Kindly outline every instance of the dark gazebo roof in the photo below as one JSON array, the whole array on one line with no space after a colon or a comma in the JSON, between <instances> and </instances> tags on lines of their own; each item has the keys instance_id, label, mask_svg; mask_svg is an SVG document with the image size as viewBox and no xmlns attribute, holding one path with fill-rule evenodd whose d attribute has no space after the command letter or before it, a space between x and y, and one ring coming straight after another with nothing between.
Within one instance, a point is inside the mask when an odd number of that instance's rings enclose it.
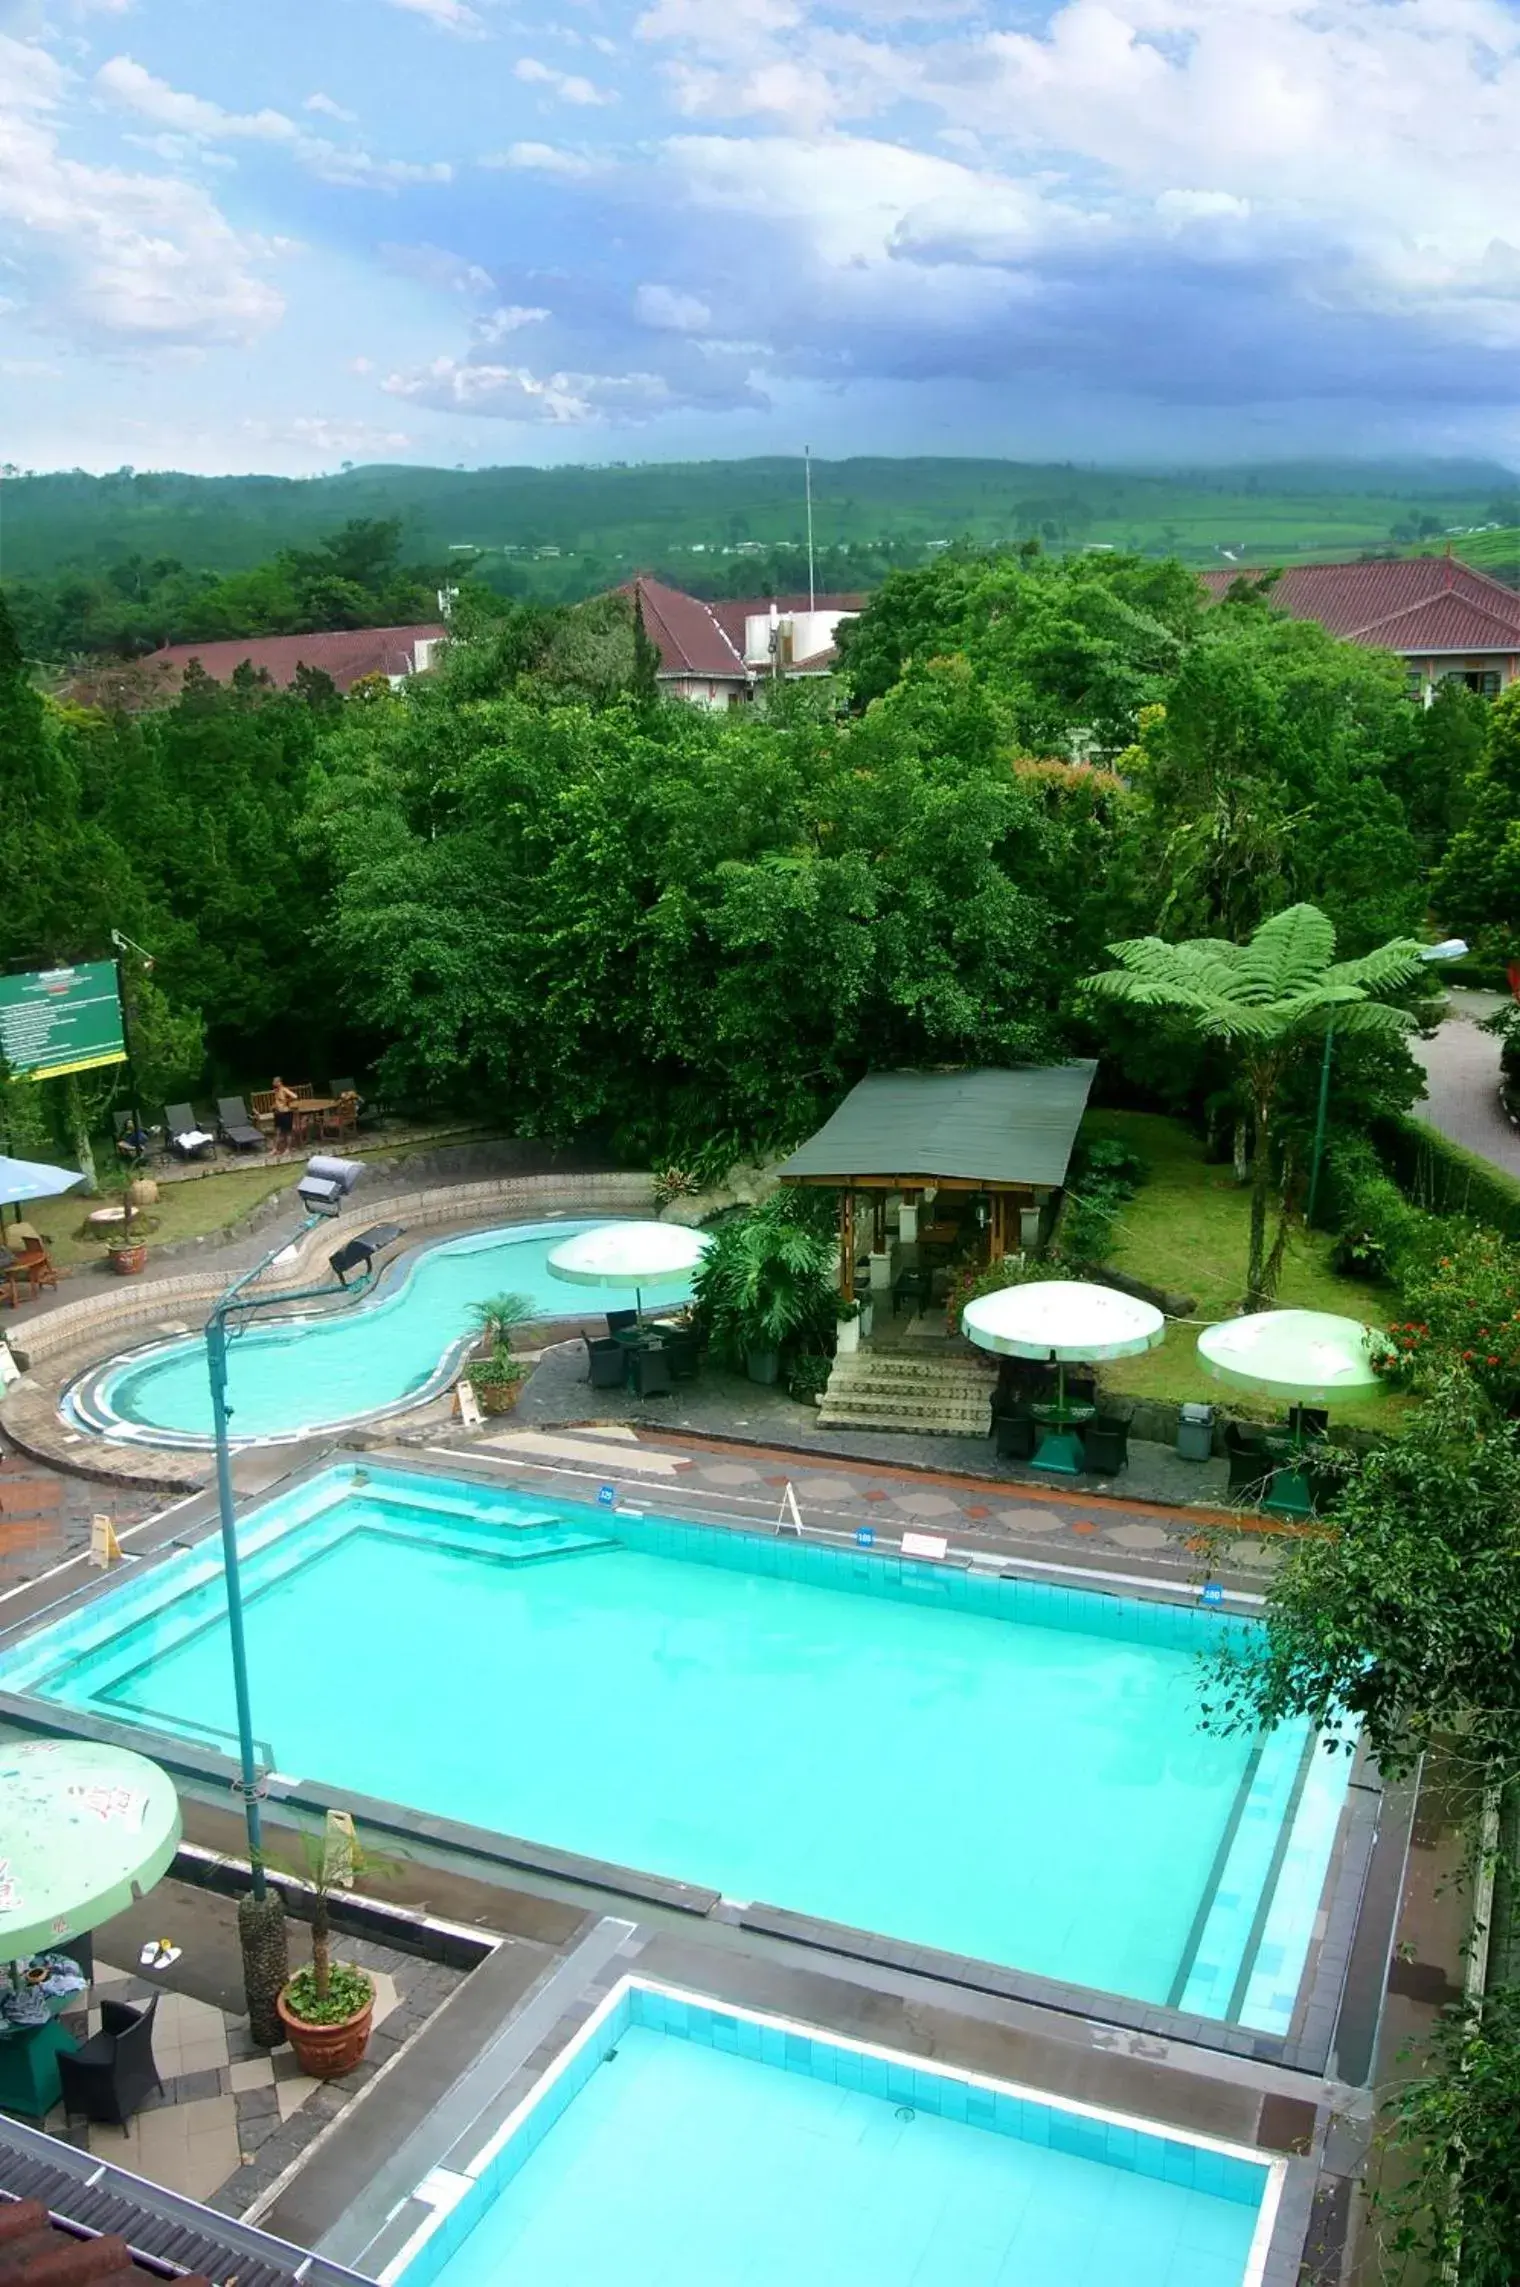
<instances>
[{"instance_id":1,"label":"dark gazebo roof","mask_svg":"<svg viewBox=\"0 0 1520 2287\"><path fill-rule=\"evenodd\" d=\"M782 1181L853 1184L961 1182L993 1188L1044 1189L1062 1185L1097 1067L1093 1060L1074 1060L1060 1065L947 1072L902 1071L869 1075L854 1088L828 1120L779 1170Z\"/></svg>"}]
</instances>

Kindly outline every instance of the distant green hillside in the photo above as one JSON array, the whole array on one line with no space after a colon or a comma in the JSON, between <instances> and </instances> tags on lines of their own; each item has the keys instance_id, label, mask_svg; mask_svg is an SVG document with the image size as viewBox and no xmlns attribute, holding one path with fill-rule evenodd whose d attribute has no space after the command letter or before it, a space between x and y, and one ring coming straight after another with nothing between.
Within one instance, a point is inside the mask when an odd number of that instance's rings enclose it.
<instances>
[{"instance_id":1,"label":"distant green hillside","mask_svg":"<svg viewBox=\"0 0 1520 2287\"><path fill-rule=\"evenodd\" d=\"M306 547L352 518L401 518L405 556L419 562L484 551L484 569L507 585L544 593L581 594L644 566L690 575L691 584L733 588L744 560L804 542L803 471L799 460L471 470L372 466L318 479L69 473L13 476L0 489L0 576L26 580L164 557L212 573L248 569L287 547ZM1207 562L1288 560L1408 546L1495 521L1520 526L1520 480L1497 463L1284 463L1210 471L1134 473L994 460L919 458L814 463L815 534L819 550L858 552L862 578L880 575L883 560L966 539L985 545L1037 537L1054 549L1105 546ZM845 555L831 554L830 574L848 569Z\"/></svg>"},{"instance_id":2,"label":"distant green hillside","mask_svg":"<svg viewBox=\"0 0 1520 2287\"><path fill-rule=\"evenodd\" d=\"M1452 536L1452 544L1456 553L1466 562L1514 586L1520 586L1520 523L1511 523Z\"/></svg>"}]
</instances>

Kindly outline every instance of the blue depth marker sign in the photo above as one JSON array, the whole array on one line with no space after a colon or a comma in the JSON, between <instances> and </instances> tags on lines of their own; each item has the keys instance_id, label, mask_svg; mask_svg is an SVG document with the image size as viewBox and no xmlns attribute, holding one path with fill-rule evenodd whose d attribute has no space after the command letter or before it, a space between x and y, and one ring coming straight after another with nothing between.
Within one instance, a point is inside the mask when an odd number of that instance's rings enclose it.
<instances>
[{"instance_id":1,"label":"blue depth marker sign","mask_svg":"<svg viewBox=\"0 0 1520 2287\"><path fill-rule=\"evenodd\" d=\"M856 1543L860 1546L869 1548L873 1546L875 1537L873 1528L867 1527L862 1527L857 1529L855 1536Z\"/></svg>"},{"instance_id":2,"label":"blue depth marker sign","mask_svg":"<svg viewBox=\"0 0 1520 2287\"><path fill-rule=\"evenodd\" d=\"M1224 1591L1220 1584L1211 1582L1205 1585L1202 1590L1202 1601L1205 1605L1218 1606L1223 1603Z\"/></svg>"},{"instance_id":3,"label":"blue depth marker sign","mask_svg":"<svg viewBox=\"0 0 1520 2287\"><path fill-rule=\"evenodd\" d=\"M615 1505L617 1496L615 1485L608 1483L603 1483L598 1487L597 1500L600 1505L610 1507Z\"/></svg>"}]
</instances>

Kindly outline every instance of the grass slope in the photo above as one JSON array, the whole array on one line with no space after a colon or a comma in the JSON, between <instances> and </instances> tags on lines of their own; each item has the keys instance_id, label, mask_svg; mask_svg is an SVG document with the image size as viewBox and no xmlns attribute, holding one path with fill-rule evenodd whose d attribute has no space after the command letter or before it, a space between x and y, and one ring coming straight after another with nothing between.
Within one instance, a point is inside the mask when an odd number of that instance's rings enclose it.
<instances>
[{"instance_id":1,"label":"grass slope","mask_svg":"<svg viewBox=\"0 0 1520 2287\"><path fill-rule=\"evenodd\" d=\"M804 543L802 465L792 458L720 462L462 471L374 465L308 481L259 476L201 478L166 472L24 474L5 483L3 576L14 580L167 555L197 570L232 571L266 561L279 547L308 545L352 517L399 517L410 556L431 560L468 546L566 592L650 564L702 572L743 564L743 552ZM1224 550L1254 563L1388 547L1421 516L1442 532L1520 510L1520 490L1512 473L1487 462L1343 462L1144 472L945 457L814 462L815 529L819 550L970 540L987 544L1039 537L1050 547L1110 546L1218 563Z\"/></svg>"},{"instance_id":2,"label":"grass slope","mask_svg":"<svg viewBox=\"0 0 1520 2287\"><path fill-rule=\"evenodd\" d=\"M1136 1196L1123 1207L1110 1258L1113 1267L1158 1286L1189 1293L1197 1299L1196 1325L1172 1324L1160 1349L1104 1368L1105 1384L1134 1396L1224 1403L1232 1411L1265 1419L1280 1418L1286 1405L1226 1387L1207 1376L1195 1353L1199 1326L1227 1317L1239 1307L1247 1259L1249 1201L1229 1165L1210 1164L1198 1139L1178 1121L1155 1115L1102 1110L1088 1115L1083 1135L1120 1137L1143 1155L1151 1172ZM1396 1303L1389 1291L1334 1274L1329 1265L1330 1243L1323 1235L1298 1229L1290 1242L1278 1296L1281 1306L1318 1310L1385 1324ZM1405 1401L1380 1389L1363 1399L1336 1403L1333 1420L1366 1427L1393 1427Z\"/></svg>"}]
</instances>

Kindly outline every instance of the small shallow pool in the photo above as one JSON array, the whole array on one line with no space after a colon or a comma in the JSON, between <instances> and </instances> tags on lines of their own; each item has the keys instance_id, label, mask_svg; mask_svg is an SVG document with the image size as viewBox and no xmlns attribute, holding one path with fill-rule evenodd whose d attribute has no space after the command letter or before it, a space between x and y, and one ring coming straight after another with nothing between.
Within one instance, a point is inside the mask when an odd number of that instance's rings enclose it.
<instances>
[{"instance_id":1,"label":"small shallow pool","mask_svg":"<svg viewBox=\"0 0 1520 2287\"><path fill-rule=\"evenodd\" d=\"M597 1508L422 1473L347 1464L325 1470L253 1512L240 1526L254 1720L265 1761L281 1772L573 1853L922 1945L1274 2032L1289 2030L1349 1774L1300 1724L1261 1740L1207 1738L1196 1726L1199 1654L1245 1624L1219 1614ZM230 1751L234 1721L222 1572L214 1540L113 1587L0 1655L0 1684L135 1726Z\"/></svg>"},{"instance_id":2,"label":"small shallow pool","mask_svg":"<svg viewBox=\"0 0 1520 2287\"><path fill-rule=\"evenodd\" d=\"M242 1327L228 1345L233 1443L280 1442L331 1432L420 1403L446 1386L474 1335L470 1306L505 1292L522 1292L543 1318L593 1318L626 1298L567 1284L548 1271L547 1256L564 1238L612 1219L600 1217L508 1226L414 1250L387 1268L372 1292L313 1317L266 1317ZM103 1435L159 1445L204 1446L211 1441L210 1396L204 1343L190 1337L135 1350L89 1370L65 1394L64 1411L77 1425ZM669 1308L690 1298L690 1283L685 1278L646 1286L642 1298L646 1309Z\"/></svg>"},{"instance_id":3,"label":"small shallow pool","mask_svg":"<svg viewBox=\"0 0 1520 2287\"><path fill-rule=\"evenodd\" d=\"M494 2138L462 2170L438 2169L419 2195L434 2211L381 2277L385 2287L867 2287L1253 2287L1262 2278L1280 2191L1282 2163L1062 2103L637 1981L620 1987Z\"/></svg>"}]
</instances>

